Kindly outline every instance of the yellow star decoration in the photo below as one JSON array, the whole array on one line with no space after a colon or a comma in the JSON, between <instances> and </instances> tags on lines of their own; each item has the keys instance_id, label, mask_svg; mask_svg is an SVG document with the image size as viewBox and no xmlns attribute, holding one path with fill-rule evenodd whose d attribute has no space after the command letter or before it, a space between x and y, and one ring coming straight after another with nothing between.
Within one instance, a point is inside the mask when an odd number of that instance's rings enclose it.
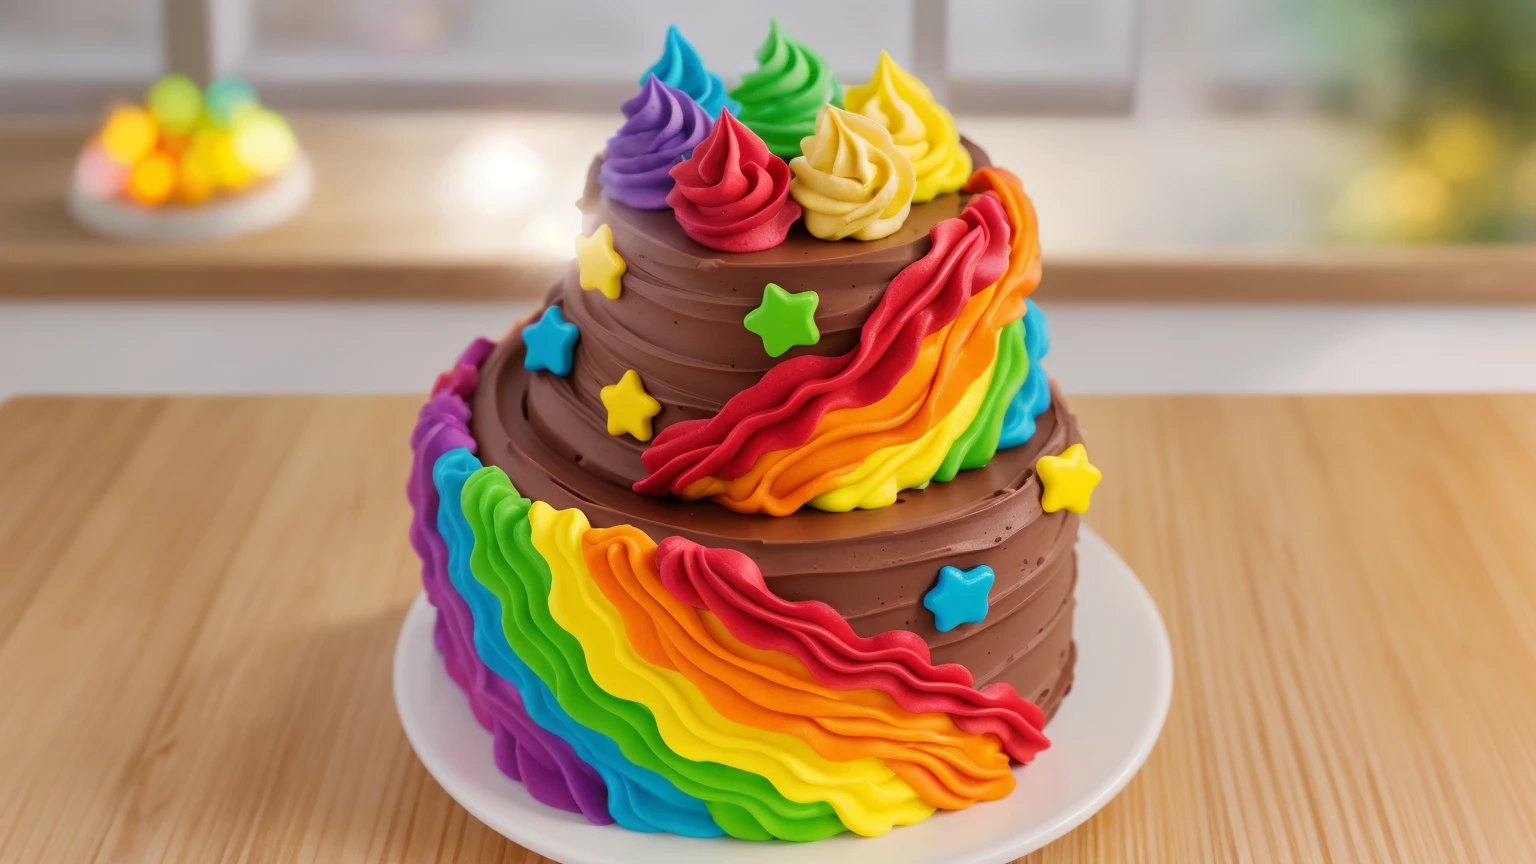
<instances>
[{"instance_id":1,"label":"yellow star decoration","mask_svg":"<svg viewBox=\"0 0 1536 864\"><path fill-rule=\"evenodd\" d=\"M618 383L601 387L600 398L607 410L607 432L614 437L627 432L640 441L648 441L652 436L651 420L661 409L660 403L646 392L636 371L632 369L626 371Z\"/></svg>"},{"instance_id":2,"label":"yellow star decoration","mask_svg":"<svg viewBox=\"0 0 1536 864\"><path fill-rule=\"evenodd\" d=\"M1042 456L1037 460L1036 471L1044 488L1041 500L1042 509L1048 513L1065 509L1081 514L1088 510L1092 492L1102 479L1102 472L1089 462L1086 450L1082 443L1071 445L1059 456Z\"/></svg>"},{"instance_id":3,"label":"yellow star decoration","mask_svg":"<svg viewBox=\"0 0 1536 864\"><path fill-rule=\"evenodd\" d=\"M583 289L600 291L607 299L614 300L619 298L621 290L621 278L627 270L627 264L614 249L612 231L608 225L602 224L589 236L578 236L575 242L576 252L579 268L579 283Z\"/></svg>"}]
</instances>

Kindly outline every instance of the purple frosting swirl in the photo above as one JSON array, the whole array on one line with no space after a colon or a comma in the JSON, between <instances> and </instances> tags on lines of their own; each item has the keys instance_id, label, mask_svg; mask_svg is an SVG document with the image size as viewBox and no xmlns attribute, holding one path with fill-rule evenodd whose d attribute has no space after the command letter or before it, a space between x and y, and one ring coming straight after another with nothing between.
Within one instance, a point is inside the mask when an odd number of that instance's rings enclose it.
<instances>
[{"instance_id":1,"label":"purple frosting swirl","mask_svg":"<svg viewBox=\"0 0 1536 864\"><path fill-rule=\"evenodd\" d=\"M708 113L683 91L664 84L654 75L649 75L639 93L621 106L627 121L609 141L599 175L600 185L607 196L617 202L639 209L653 210L667 208L666 197L675 183L669 172L672 167L687 158L695 146L705 139L712 129L713 122Z\"/></svg>"},{"instance_id":2,"label":"purple frosting swirl","mask_svg":"<svg viewBox=\"0 0 1536 864\"><path fill-rule=\"evenodd\" d=\"M447 571L448 550L436 527L439 499L432 477L432 468L443 454L456 448L477 449L468 427L471 412L467 403L477 383L477 369L495 345L479 339L467 348L452 370L440 377L431 399L422 407L411 440L414 458L407 490L413 513L409 537L422 562L422 582L430 602L438 609L433 641L443 656L448 674L466 693L476 719L493 733L493 753L497 766L509 776L522 781L535 799L560 809L580 813L596 824L611 824L606 785L592 766L583 761L566 741L538 726L528 715L516 686L492 672L478 656L473 641L473 616L466 602L453 588Z\"/></svg>"}]
</instances>

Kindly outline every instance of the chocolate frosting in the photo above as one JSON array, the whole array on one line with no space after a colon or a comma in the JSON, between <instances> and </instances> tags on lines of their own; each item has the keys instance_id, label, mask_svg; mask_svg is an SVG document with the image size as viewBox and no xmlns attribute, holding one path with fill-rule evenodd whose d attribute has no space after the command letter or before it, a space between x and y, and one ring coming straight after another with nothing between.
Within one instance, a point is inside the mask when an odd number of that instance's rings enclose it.
<instances>
[{"instance_id":1,"label":"chocolate frosting","mask_svg":"<svg viewBox=\"0 0 1536 864\"><path fill-rule=\"evenodd\" d=\"M604 196L598 181L601 159L592 165L581 201L585 234L606 223L613 232L615 248L627 263L618 302L580 288L574 261L548 298L583 335L570 377L539 376L531 386L531 415L547 418L583 418L581 430L565 427L563 434L581 436L586 470L615 482L631 483L643 475L639 458L641 443L607 434L599 391L633 368L663 410L652 420L655 433L678 421L712 416L734 395L754 383L775 363L802 354L841 355L856 346L861 327L894 275L930 250L929 230L937 222L958 216L969 197L954 193L914 207L904 227L888 238L870 242L818 240L796 225L782 244L761 252L737 254L717 252L690 239L669 210L647 211L627 207ZM778 359L768 356L759 337L742 327L743 317L760 303L764 288L770 281L793 293L814 289L820 297L816 320L821 336L816 345L795 347ZM979 168L991 162L972 145L972 156Z\"/></svg>"},{"instance_id":2,"label":"chocolate frosting","mask_svg":"<svg viewBox=\"0 0 1536 864\"><path fill-rule=\"evenodd\" d=\"M529 382L546 376L521 369L522 344L515 337L503 343L487 362L475 399L472 428L485 462L502 467L524 495L564 508L580 507L597 528L630 523L656 538L678 534L705 545L735 548L754 558L773 592L789 600L819 600L833 606L862 636L897 628L915 631L932 646L935 662L960 662L972 671L979 686L1003 680L1050 712L1070 676L1072 593L1076 579L1075 542L1079 518L1069 512L1043 513L1033 463L1041 454L1058 453L1082 438L1058 394L1028 444L1001 453L983 468L962 472L952 481L902 493L896 505L876 510L830 513L809 509L779 518L736 514L711 502L645 497L585 470L586 459L575 439L556 430L578 428L573 417L552 425L533 415ZM988 620L940 634L920 601L944 563L965 567L988 563L997 573Z\"/></svg>"},{"instance_id":3,"label":"chocolate frosting","mask_svg":"<svg viewBox=\"0 0 1536 864\"><path fill-rule=\"evenodd\" d=\"M524 372L516 328L487 361L474 399L472 429L485 464L501 466L522 494L559 508L580 507L596 528L631 523L657 540L676 534L706 545L734 548L754 558L773 592L786 599L824 601L844 616L861 636L899 628L917 632L932 647L934 662L960 662L970 669L979 687L1002 680L1051 714L1070 685L1074 651L1071 641L1077 516L1067 511L1043 514L1034 461L1082 441L1075 422L1057 393L1030 441L949 482L903 492L893 506L838 514L805 509L784 518L737 514L714 503L637 495L628 487L644 475L641 441L608 435L598 391L633 368L663 409L653 422L658 430L681 420L710 416L782 358L768 358L759 339L740 323L771 281L790 291L817 290L820 342L789 352L835 355L853 348L863 322L896 272L928 252L931 225L959 214L967 197L954 193L914 207L906 224L890 237L874 242L821 242L797 226L783 244L762 252L738 255L716 252L688 239L669 211L637 211L601 196L595 162L581 204L588 232L606 223L628 268L618 302L579 288L574 266L549 297L582 332L571 376ZM991 565L997 576L986 621L939 633L920 601L944 565ZM988 164L985 155L968 144L978 166Z\"/></svg>"}]
</instances>

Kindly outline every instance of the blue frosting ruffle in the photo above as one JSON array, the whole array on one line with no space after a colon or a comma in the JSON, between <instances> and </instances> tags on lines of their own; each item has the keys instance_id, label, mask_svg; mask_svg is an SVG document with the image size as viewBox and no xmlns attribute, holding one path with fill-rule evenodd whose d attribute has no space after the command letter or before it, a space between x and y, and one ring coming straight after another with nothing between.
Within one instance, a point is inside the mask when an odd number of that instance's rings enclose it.
<instances>
[{"instance_id":1,"label":"blue frosting ruffle","mask_svg":"<svg viewBox=\"0 0 1536 864\"><path fill-rule=\"evenodd\" d=\"M1035 434L1037 417L1050 407L1050 390L1047 376L1039 364L1050 348L1050 331L1048 321L1033 300L1028 300L1026 313L1023 319L1025 343L1029 366L1025 379L1011 401L1005 413L998 445L999 450L1018 446L1029 440Z\"/></svg>"},{"instance_id":2,"label":"blue frosting ruffle","mask_svg":"<svg viewBox=\"0 0 1536 864\"><path fill-rule=\"evenodd\" d=\"M608 785L610 813L622 827L644 832L665 831L691 837L715 837L724 834L700 800L683 792L662 776L629 761L613 740L575 721L561 708L553 692L510 648L503 632L502 609L499 599L473 576L469 564L475 537L464 515L461 502L464 484L483 464L464 447L445 452L434 465L433 478L439 494L438 529L449 550L448 572L454 589L464 598L473 615L475 648L489 670L516 685L529 717L539 726L565 740L581 758L593 767Z\"/></svg>"}]
</instances>

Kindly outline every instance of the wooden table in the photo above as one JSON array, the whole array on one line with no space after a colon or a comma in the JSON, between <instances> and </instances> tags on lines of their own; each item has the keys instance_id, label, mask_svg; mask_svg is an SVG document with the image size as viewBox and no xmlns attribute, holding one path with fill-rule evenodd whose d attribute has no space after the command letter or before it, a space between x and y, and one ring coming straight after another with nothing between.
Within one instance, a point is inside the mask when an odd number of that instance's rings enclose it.
<instances>
[{"instance_id":1,"label":"wooden table","mask_svg":"<svg viewBox=\"0 0 1536 864\"><path fill-rule=\"evenodd\" d=\"M501 113L340 114L296 116L293 125L316 167L317 189L310 205L290 222L256 236L193 244L139 244L94 238L71 222L63 202L75 154L93 128L81 120L0 120L0 298L212 299L467 299L539 297L569 258L580 220L574 207L590 159L616 127L616 115ZM1338 248L1281 236L1261 246L1227 248L1199 238L1231 234L1202 213L1253 210L1227 199L1269 201L1263 213L1296 209L1294 189L1318 184L1309 174L1361 148L1355 137L1314 123L1263 119L1164 127L1100 120L961 118L962 125L1003 165L1014 167L1041 199L1050 296L1058 301L1536 302L1536 247ZM1205 174L1211 152L1225 153L1226 171L1213 180ZM1299 229L1286 224L1252 230L1286 235ZM1244 223L1264 218L1250 213L1229 218ZM1169 248L1170 236L1182 237L1183 247Z\"/></svg>"},{"instance_id":2,"label":"wooden table","mask_svg":"<svg viewBox=\"0 0 1536 864\"><path fill-rule=\"evenodd\" d=\"M426 774L402 736L390 695L391 654L402 615L417 591L417 562L406 541L406 439L418 398L21 399L0 408L0 862L539 862L495 835L453 803ZM1082 398L1074 401L1106 480L1089 519L1142 576L1169 625L1177 665L1175 699L1160 744L1131 786L1089 823L1026 860L1033 862L1536 861L1536 396L1360 398Z\"/></svg>"}]
</instances>

